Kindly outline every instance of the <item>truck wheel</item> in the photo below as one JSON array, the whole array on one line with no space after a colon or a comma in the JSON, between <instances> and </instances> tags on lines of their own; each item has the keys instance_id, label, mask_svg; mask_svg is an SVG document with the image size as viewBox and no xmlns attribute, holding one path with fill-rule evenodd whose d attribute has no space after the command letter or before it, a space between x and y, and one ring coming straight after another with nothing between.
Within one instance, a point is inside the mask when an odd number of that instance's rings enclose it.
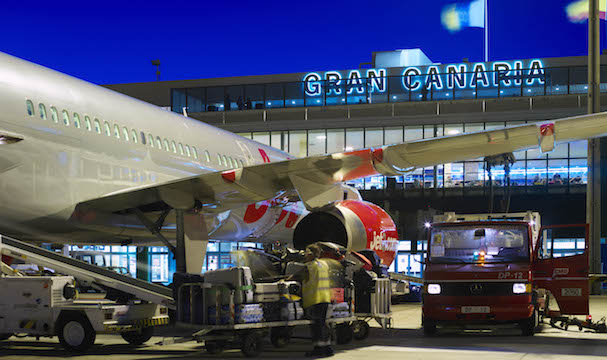
<instances>
[{"instance_id":1,"label":"truck wheel","mask_svg":"<svg viewBox=\"0 0 607 360\"><path fill-rule=\"evenodd\" d=\"M57 325L57 335L62 346L67 350L71 352L83 352L92 346L95 340L96 334L86 316L80 314L73 313L63 316Z\"/></svg>"},{"instance_id":2,"label":"truck wheel","mask_svg":"<svg viewBox=\"0 0 607 360\"><path fill-rule=\"evenodd\" d=\"M0 341L8 340L13 334L0 334Z\"/></svg>"},{"instance_id":3,"label":"truck wheel","mask_svg":"<svg viewBox=\"0 0 607 360\"><path fill-rule=\"evenodd\" d=\"M241 350L246 357L256 357L260 355L263 350L263 338L257 332L253 331L248 333L243 337L242 342L242 346Z\"/></svg>"},{"instance_id":4,"label":"truck wheel","mask_svg":"<svg viewBox=\"0 0 607 360\"><path fill-rule=\"evenodd\" d=\"M353 335L354 339L359 340L363 340L367 338L369 336L370 330L369 324L365 321L355 321L352 325Z\"/></svg>"},{"instance_id":5,"label":"truck wheel","mask_svg":"<svg viewBox=\"0 0 607 360\"><path fill-rule=\"evenodd\" d=\"M520 327L521 325L522 335L525 336L532 336L534 335L539 324L539 317L537 307L534 307L533 313L531 317L521 322Z\"/></svg>"},{"instance_id":6,"label":"truck wheel","mask_svg":"<svg viewBox=\"0 0 607 360\"><path fill-rule=\"evenodd\" d=\"M423 323L423 331L425 336L433 336L436 334L437 330L436 324L435 322L431 320L425 319Z\"/></svg>"},{"instance_id":7,"label":"truck wheel","mask_svg":"<svg viewBox=\"0 0 607 360\"><path fill-rule=\"evenodd\" d=\"M353 331L352 327L348 324L347 323L345 324L338 324L336 327L336 342L341 345L350 343L352 341L353 337Z\"/></svg>"},{"instance_id":8,"label":"truck wheel","mask_svg":"<svg viewBox=\"0 0 607 360\"><path fill-rule=\"evenodd\" d=\"M292 333L292 329L288 327L276 327L271 329L270 334L270 338L272 343L274 347L278 348L282 348L286 346L290 343Z\"/></svg>"},{"instance_id":9,"label":"truck wheel","mask_svg":"<svg viewBox=\"0 0 607 360\"><path fill-rule=\"evenodd\" d=\"M138 346L143 344L149 340L153 336L154 328L152 327L145 327L134 331L124 332L121 334L124 340L128 342L129 344Z\"/></svg>"}]
</instances>

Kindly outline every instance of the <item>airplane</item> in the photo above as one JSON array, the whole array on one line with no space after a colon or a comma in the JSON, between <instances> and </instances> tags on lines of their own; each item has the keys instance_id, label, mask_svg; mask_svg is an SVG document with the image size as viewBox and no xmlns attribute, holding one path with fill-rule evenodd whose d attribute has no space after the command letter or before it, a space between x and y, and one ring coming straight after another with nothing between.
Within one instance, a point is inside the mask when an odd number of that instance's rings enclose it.
<instances>
[{"instance_id":1,"label":"airplane","mask_svg":"<svg viewBox=\"0 0 607 360\"><path fill-rule=\"evenodd\" d=\"M395 257L398 238L395 222L381 207L363 200L357 190L343 182L375 175L398 176L418 168L535 148L548 153L556 144L607 135L607 113L579 116L558 120L323 155L296 158L282 151L187 117L4 53L0 53L0 199L0 234L36 243L165 245L178 253L178 268L191 273L200 273L208 240L271 242L285 240L300 249L315 241L331 241L352 250L374 249L386 265L390 265Z\"/></svg>"}]
</instances>

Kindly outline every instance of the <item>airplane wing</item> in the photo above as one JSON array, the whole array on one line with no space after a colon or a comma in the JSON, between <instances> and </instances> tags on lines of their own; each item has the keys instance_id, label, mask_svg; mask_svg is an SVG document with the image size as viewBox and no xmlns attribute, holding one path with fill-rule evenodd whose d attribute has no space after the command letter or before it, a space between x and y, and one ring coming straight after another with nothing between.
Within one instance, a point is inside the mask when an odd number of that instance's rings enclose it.
<instances>
[{"instance_id":1,"label":"airplane wing","mask_svg":"<svg viewBox=\"0 0 607 360\"><path fill-rule=\"evenodd\" d=\"M85 202L78 205L102 211L116 212L163 202L174 208L190 209L196 205L201 206L204 213L220 212L276 197L297 195L309 209L322 207L344 196L343 182L359 178L377 175L395 176L404 174L418 168L540 147L543 153L551 151L556 144L607 135L607 112L480 132L422 140L359 150L262 164L236 169L204 174L167 183L119 192Z\"/></svg>"}]
</instances>

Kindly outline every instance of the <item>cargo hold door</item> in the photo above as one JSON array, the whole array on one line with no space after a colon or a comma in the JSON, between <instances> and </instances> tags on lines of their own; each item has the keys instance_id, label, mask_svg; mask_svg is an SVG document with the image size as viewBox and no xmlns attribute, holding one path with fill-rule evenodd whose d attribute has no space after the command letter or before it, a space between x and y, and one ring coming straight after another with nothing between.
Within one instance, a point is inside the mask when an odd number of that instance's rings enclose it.
<instances>
[{"instance_id":1,"label":"cargo hold door","mask_svg":"<svg viewBox=\"0 0 607 360\"><path fill-rule=\"evenodd\" d=\"M539 236L534 253L533 276L534 286L549 290L556 299L561 313L571 315L587 315L589 311L589 285L588 224L583 224L575 225L559 225L542 227Z\"/></svg>"}]
</instances>

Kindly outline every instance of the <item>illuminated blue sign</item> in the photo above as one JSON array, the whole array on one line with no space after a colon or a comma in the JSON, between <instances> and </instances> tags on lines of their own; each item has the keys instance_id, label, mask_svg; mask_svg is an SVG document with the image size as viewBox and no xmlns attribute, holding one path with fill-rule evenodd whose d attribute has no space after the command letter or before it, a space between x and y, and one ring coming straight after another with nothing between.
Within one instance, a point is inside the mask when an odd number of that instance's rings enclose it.
<instances>
[{"instance_id":1,"label":"illuminated blue sign","mask_svg":"<svg viewBox=\"0 0 607 360\"><path fill-rule=\"evenodd\" d=\"M433 65L422 67L407 67L397 74L390 74L400 76L402 80L402 85L405 90L415 91L425 87L437 90L450 89L474 89L478 87L506 87L515 86L541 84L545 83L544 63L539 59L532 59L525 63L521 60L511 61L499 61L488 63ZM352 70L347 72L327 71L322 74L315 72L306 74L303 79L306 96L321 96L324 89L325 95L361 94L376 92L383 93L387 91L387 81L388 71L384 69L367 69L363 76L363 70Z\"/></svg>"},{"instance_id":2,"label":"illuminated blue sign","mask_svg":"<svg viewBox=\"0 0 607 360\"><path fill-rule=\"evenodd\" d=\"M323 78L319 73L310 73L304 76L303 80L305 84L305 93L309 96L321 96L323 86L326 86L327 95L341 95L345 89L348 94L356 93L361 94L365 94L365 85L369 92L385 92L387 88L387 73L386 69L366 69L366 77L362 77L360 70L353 70L349 72L346 79L342 79L342 74L337 71L326 71ZM321 80L325 80L324 84Z\"/></svg>"}]
</instances>

